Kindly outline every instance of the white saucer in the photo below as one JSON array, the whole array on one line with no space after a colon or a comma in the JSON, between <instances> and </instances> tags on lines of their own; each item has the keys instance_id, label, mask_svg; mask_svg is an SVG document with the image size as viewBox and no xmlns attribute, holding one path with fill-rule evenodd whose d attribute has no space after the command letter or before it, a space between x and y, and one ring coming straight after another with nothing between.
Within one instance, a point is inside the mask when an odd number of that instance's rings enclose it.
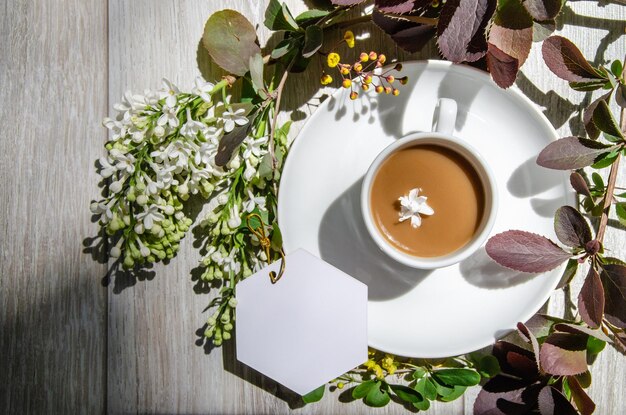
<instances>
[{"instance_id":1,"label":"white saucer","mask_svg":"<svg viewBox=\"0 0 626 415\"><path fill-rule=\"evenodd\" d=\"M535 158L543 147L557 138L555 130L531 101L515 88L503 90L496 86L484 72L442 61L406 62L401 75L409 75L409 83L402 88L399 96L364 94L356 101L350 101L346 90L340 89L320 106L297 137L287 159L280 186L278 217L287 254L302 247L369 286L368 319L368 344L377 349L402 356L432 358L459 355L487 346L513 329L518 321L526 321L542 306L559 281L562 269L542 274L522 274L500 267L488 258L483 248L461 263L431 272L409 268L393 261L376 246L365 229L359 204L362 177L377 154L392 141L414 131L430 131L434 106L440 96L457 100L459 111L454 134L471 143L491 165L498 179L500 206L493 234L509 229L524 229L554 238L552 216L559 206L573 202L566 173L541 168L535 164Z\"/></svg>"}]
</instances>

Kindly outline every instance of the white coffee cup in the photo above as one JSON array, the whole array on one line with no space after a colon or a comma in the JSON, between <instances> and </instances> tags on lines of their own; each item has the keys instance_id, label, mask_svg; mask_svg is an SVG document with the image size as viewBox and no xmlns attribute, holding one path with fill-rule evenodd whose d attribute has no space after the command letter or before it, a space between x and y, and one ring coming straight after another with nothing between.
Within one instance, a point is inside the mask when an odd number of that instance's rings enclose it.
<instances>
[{"instance_id":1,"label":"white coffee cup","mask_svg":"<svg viewBox=\"0 0 626 415\"><path fill-rule=\"evenodd\" d=\"M426 269L435 269L451 265L463 260L480 248L487 238L496 220L498 203L498 195L497 186L494 174L486 161L470 144L452 135L456 121L457 109L456 101L446 98L440 98L433 118L434 132L412 133L397 140L384 149L371 164L363 180L361 196L361 208L366 227L371 236L380 249L392 258L401 263L415 268ZM477 172L483 186L485 198L485 206L479 227L470 241L460 248L442 256L432 257L420 257L411 255L396 248L386 239L375 224L371 212L371 190L374 177L382 163L392 154L399 150L416 145L424 145L428 144L445 147L456 152L465 158Z\"/></svg>"}]
</instances>

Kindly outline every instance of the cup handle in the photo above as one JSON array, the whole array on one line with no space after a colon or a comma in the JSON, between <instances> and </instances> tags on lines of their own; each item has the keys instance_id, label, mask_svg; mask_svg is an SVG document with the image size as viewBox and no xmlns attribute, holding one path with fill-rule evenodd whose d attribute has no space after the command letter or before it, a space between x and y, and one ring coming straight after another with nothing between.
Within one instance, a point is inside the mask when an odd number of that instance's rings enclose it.
<instances>
[{"instance_id":1,"label":"cup handle","mask_svg":"<svg viewBox=\"0 0 626 415\"><path fill-rule=\"evenodd\" d=\"M448 98L439 98L437 106L434 113L433 122L433 131L444 134L452 135L455 126L457 114L457 104L455 100Z\"/></svg>"}]
</instances>

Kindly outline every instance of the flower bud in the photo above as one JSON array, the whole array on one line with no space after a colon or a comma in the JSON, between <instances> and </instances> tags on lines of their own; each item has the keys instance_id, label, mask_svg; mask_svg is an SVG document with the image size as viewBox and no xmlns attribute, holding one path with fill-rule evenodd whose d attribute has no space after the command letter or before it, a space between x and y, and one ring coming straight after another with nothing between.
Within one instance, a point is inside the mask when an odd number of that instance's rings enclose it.
<instances>
[{"instance_id":1,"label":"flower bud","mask_svg":"<svg viewBox=\"0 0 626 415\"><path fill-rule=\"evenodd\" d=\"M119 247L115 246L111 249L110 254L110 256L114 258L119 258L121 254L121 250Z\"/></svg>"},{"instance_id":2,"label":"flower bud","mask_svg":"<svg viewBox=\"0 0 626 415\"><path fill-rule=\"evenodd\" d=\"M137 191L141 192L145 191L146 187L144 183L143 182L139 182L137 183L136 183L135 187Z\"/></svg>"},{"instance_id":3,"label":"flower bud","mask_svg":"<svg viewBox=\"0 0 626 415\"><path fill-rule=\"evenodd\" d=\"M239 168L241 166L241 162L238 156L237 156L231 160L228 164L228 167L235 170Z\"/></svg>"},{"instance_id":4,"label":"flower bud","mask_svg":"<svg viewBox=\"0 0 626 415\"><path fill-rule=\"evenodd\" d=\"M378 62L382 65L386 62L386 56L383 54L379 54L378 58Z\"/></svg>"},{"instance_id":5,"label":"flower bud","mask_svg":"<svg viewBox=\"0 0 626 415\"><path fill-rule=\"evenodd\" d=\"M358 93L356 91L352 91L350 95L350 99L352 100L356 100L358 97Z\"/></svg>"},{"instance_id":6,"label":"flower bud","mask_svg":"<svg viewBox=\"0 0 626 415\"><path fill-rule=\"evenodd\" d=\"M140 235L144 233L144 227L142 223L137 223L134 228L135 233Z\"/></svg>"},{"instance_id":7,"label":"flower bud","mask_svg":"<svg viewBox=\"0 0 626 415\"><path fill-rule=\"evenodd\" d=\"M392 75L388 75L386 78L387 82L392 83L395 81L395 77Z\"/></svg>"},{"instance_id":8,"label":"flower bud","mask_svg":"<svg viewBox=\"0 0 626 415\"><path fill-rule=\"evenodd\" d=\"M403 66L401 65L403 64L397 63L394 67L395 70L397 71L401 71Z\"/></svg>"},{"instance_id":9,"label":"flower bud","mask_svg":"<svg viewBox=\"0 0 626 415\"><path fill-rule=\"evenodd\" d=\"M395 96L398 96L400 92L397 88L395 88L392 90L392 94Z\"/></svg>"},{"instance_id":10,"label":"flower bud","mask_svg":"<svg viewBox=\"0 0 626 415\"><path fill-rule=\"evenodd\" d=\"M376 93L382 93L384 91L384 87L381 85L377 85L375 89Z\"/></svg>"},{"instance_id":11,"label":"flower bud","mask_svg":"<svg viewBox=\"0 0 626 415\"><path fill-rule=\"evenodd\" d=\"M178 186L178 192L180 195L184 195L188 194L189 190L187 185L184 182L182 185Z\"/></svg>"},{"instance_id":12,"label":"flower bud","mask_svg":"<svg viewBox=\"0 0 626 415\"><path fill-rule=\"evenodd\" d=\"M237 304L237 299L235 297L231 297L228 302L228 304L231 308L235 308Z\"/></svg>"},{"instance_id":13,"label":"flower bud","mask_svg":"<svg viewBox=\"0 0 626 415\"><path fill-rule=\"evenodd\" d=\"M392 88L389 86L387 86L384 88L385 94L390 94L392 92Z\"/></svg>"},{"instance_id":14,"label":"flower bud","mask_svg":"<svg viewBox=\"0 0 626 415\"><path fill-rule=\"evenodd\" d=\"M110 188L111 192L115 193L119 193L122 189L123 185L123 181L119 180L111 183Z\"/></svg>"},{"instance_id":15,"label":"flower bud","mask_svg":"<svg viewBox=\"0 0 626 415\"><path fill-rule=\"evenodd\" d=\"M225 331L222 336L223 336L223 340L229 340L231 338L231 334L227 331Z\"/></svg>"},{"instance_id":16,"label":"flower bud","mask_svg":"<svg viewBox=\"0 0 626 415\"><path fill-rule=\"evenodd\" d=\"M161 136L162 138L165 133L165 129L161 126L156 126L153 131L153 132L155 136L160 138Z\"/></svg>"},{"instance_id":17,"label":"flower bud","mask_svg":"<svg viewBox=\"0 0 626 415\"><path fill-rule=\"evenodd\" d=\"M359 60L364 63L368 61L369 59L369 55L367 53L363 52L359 55Z\"/></svg>"},{"instance_id":18,"label":"flower bud","mask_svg":"<svg viewBox=\"0 0 626 415\"><path fill-rule=\"evenodd\" d=\"M219 195L218 194L217 200L218 204L223 205L225 205L228 201L229 198L228 195L229 194L223 193Z\"/></svg>"},{"instance_id":19,"label":"flower bud","mask_svg":"<svg viewBox=\"0 0 626 415\"><path fill-rule=\"evenodd\" d=\"M323 85L327 85L330 84L333 80L333 78L328 74L323 74L320 79L320 83Z\"/></svg>"},{"instance_id":20,"label":"flower bud","mask_svg":"<svg viewBox=\"0 0 626 415\"><path fill-rule=\"evenodd\" d=\"M362 71L363 67L361 63L358 62L353 65L353 67L354 71L358 73Z\"/></svg>"},{"instance_id":21,"label":"flower bud","mask_svg":"<svg viewBox=\"0 0 626 415\"><path fill-rule=\"evenodd\" d=\"M378 56L376 52L372 51L369 54L369 59L373 61L377 60Z\"/></svg>"},{"instance_id":22,"label":"flower bud","mask_svg":"<svg viewBox=\"0 0 626 415\"><path fill-rule=\"evenodd\" d=\"M147 204L149 199L145 194L142 194L138 196L137 195L136 202L139 206L143 206Z\"/></svg>"},{"instance_id":23,"label":"flower bud","mask_svg":"<svg viewBox=\"0 0 626 415\"><path fill-rule=\"evenodd\" d=\"M175 210L173 206L171 205L166 205L166 207L164 209L164 213L169 216L173 215L175 212Z\"/></svg>"},{"instance_id":24,"label":"flower bud","mask_svg":"<svg viewBox=\"0 0 626 415\"><path fill-rule=\"evenodd\" d=\"M334 52L332 52L328 54L327 59L327 63L328 67L332 68L336 67L340 60L340 55Z\"/></svg>"},{"instance_id":25,"label":"flower bud","mask_svg":"<svg viewBox=\"0 0 626 415\"><path fill-rule=\"evenodd\" d=\"M342 83L342 86L345 88L350 88L352 83L350 79L344 79Z\"/></svg>"},{"instance_id":26,"label":"flower bud","mask_svg":"<svg viewBox=\"0 0 626 415\"><path fill-rule=\"evenodd\" d=\"M90 205L90 210L92 214L99 214L99 204L96 202L92 202Z\"/></svg>"}]
</instances>

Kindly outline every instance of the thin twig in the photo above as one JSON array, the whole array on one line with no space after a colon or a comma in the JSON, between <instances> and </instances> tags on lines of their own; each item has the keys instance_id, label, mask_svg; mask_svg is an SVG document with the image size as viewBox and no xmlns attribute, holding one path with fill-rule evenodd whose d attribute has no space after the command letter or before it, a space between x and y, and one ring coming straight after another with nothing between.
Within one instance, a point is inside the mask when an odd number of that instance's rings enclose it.
<instances>
[{"instance_id":1,"label":"thin twig","mask_svg":"<svg viewBox=\"0 0 626 415\"><path fill-rule=\"evenodd\" d=\"M277 165L277 161L275 155L275 134L278 115L279 112L283 89L290 70L295 60L293 58L286 68L276 89L276 99L271 127L269 142L269 150L271 155L272 161L272 168L275 169Z\"/></svg>"},{"instance_id":2,"label":"thin twig","mask_svg":"<svg viewBox=\"0 0 626 415\"><path fill-rule=\"evenodd\" d=\"M613 201L616 181L619 171L619 167L621 156L618 156L611 166L603 206L603 210L598 229L597 238L598 242L602 242L604 237L608 221L610 209ZM622 109L620 119L620 126L622 131L626 131L626 114L625 109Z\"/></svg>"}]
</instances>

